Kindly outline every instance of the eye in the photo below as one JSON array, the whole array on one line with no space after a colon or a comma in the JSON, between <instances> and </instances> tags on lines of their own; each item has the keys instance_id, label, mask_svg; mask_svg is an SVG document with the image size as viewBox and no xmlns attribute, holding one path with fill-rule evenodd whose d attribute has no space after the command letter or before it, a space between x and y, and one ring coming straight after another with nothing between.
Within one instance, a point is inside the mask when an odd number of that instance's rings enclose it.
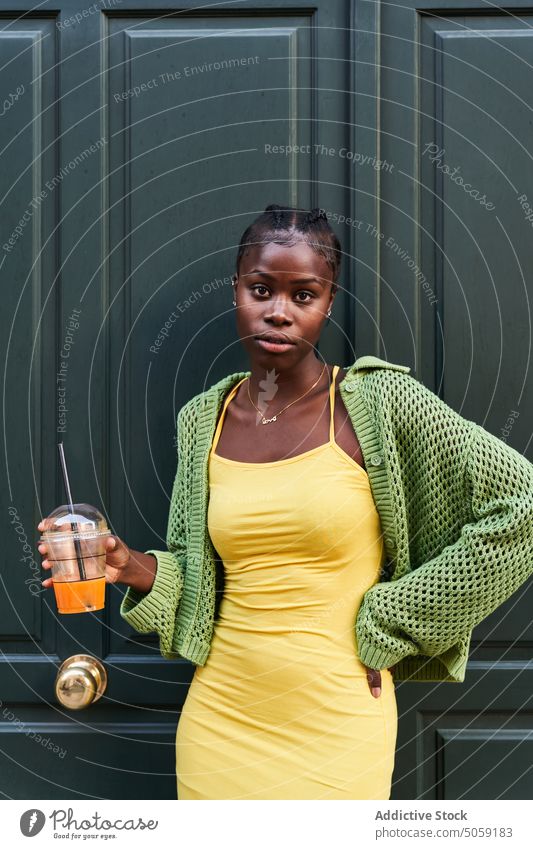
<instances>
[{"instance_id":1,"label":"eye","mask_svg":"<svg viewBox=\"0 0 533 849\"><path fill-rule=\"evenodd\" d=\"M316 296L312 293L307 291L300 291L296 293L295 298L302 295L308 297L305 299L299 299L299 303L309 303L308 299L312 299ZM268 293L268 288L262 284L255 284L250 287L252 291L257 291L261 297L261 292L258 290L263 290Z\"/></svg>"}]
</instances>

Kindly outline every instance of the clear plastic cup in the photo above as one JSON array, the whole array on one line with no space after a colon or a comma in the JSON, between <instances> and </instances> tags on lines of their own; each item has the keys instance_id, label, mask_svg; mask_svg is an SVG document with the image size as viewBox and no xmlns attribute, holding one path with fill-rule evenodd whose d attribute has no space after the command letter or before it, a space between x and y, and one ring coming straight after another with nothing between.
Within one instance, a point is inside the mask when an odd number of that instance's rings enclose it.
<instances>
[{"instance_id":1,"label":"clear plastic cup","mask_svg":"<svg viewBox=\"0 0 533 849\"><path fill-rule=\"evenodd\" d=\"M47 546L47 559L50 563L54 592L59 613L73 613L88 612L103 609L105 605L105 569L106 553L105 542L110 533L106 520L96 508L84 503L72 505L73 510L67 505L62 505L53 511L45 521L45 528L39 541Z\"/></svg>"}]
</instances>

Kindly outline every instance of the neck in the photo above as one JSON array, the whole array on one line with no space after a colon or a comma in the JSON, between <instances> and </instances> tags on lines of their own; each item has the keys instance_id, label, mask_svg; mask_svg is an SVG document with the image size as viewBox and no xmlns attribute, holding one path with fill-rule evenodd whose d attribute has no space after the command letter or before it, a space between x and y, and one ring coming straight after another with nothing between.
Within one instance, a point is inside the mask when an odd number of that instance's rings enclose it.
<instances>
[{"instance_id":1,"label":"neck","mask_svg":"<svg viewBox=\"0 0 533 849\"><path fill-rule=\"evenodd\" d=\"M274 361L270 367L263 364L252 363L249 384L249 389L252 399L257 403L258 396L276 398L277 403L287 402L308 392L310 397L322 391L324 387L329 386L332 367L320 360L313 353L291 368L278 370ZM316 380L317 384L311 389Z\"/></svg>"}]
</instances>

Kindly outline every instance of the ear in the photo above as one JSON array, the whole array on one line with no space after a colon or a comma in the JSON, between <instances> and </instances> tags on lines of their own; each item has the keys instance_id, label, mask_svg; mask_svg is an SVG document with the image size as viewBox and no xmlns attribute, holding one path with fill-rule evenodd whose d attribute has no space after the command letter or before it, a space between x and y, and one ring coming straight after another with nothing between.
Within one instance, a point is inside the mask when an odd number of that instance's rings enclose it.
<instances>
[{"instance_id":1,"label":"ear","mask_svg":"<svg viewBox=\"0 0 533 849\"><path fill-rule=\"evenodd\" d=\"M334 283L333 282L331 289L330 295L330 299L328 305L328 309L331 309L338 289L338 284Z\"/></svg>"}]
</instances>

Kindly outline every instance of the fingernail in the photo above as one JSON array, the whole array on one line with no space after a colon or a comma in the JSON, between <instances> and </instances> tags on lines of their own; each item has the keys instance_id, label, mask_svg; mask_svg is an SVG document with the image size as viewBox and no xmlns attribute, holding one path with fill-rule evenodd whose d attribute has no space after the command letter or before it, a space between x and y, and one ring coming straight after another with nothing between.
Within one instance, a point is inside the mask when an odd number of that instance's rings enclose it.
<instances>
[{"instance_id":1,"label":"fingernail","mask_svg":"<svg viewBox=\"0 0 533 849\"><path fill-rule=\"evenodd\" d=\"M377 687L373 687L371 692L374 697L379 697L381 693L381 688Z\"/></svg>"}]
</instances>

